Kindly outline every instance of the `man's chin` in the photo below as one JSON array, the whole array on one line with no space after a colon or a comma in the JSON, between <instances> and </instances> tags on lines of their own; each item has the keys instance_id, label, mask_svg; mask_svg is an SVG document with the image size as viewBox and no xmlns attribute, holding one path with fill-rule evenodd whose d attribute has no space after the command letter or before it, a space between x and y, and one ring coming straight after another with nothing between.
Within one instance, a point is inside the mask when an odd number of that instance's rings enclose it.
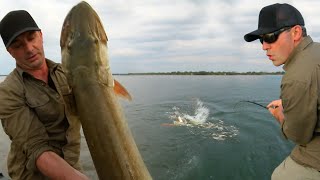
<instances>
[{"instance_id":1,"label":"man's chin","mask_svg":"<svg viewBox=\"0 0 320 180\"><path fill-rule=\"evenodd\" d=\"M282 65L282 63L276 61L272 61L273 65L277 67Z\"/></svg>"}]
</instances>

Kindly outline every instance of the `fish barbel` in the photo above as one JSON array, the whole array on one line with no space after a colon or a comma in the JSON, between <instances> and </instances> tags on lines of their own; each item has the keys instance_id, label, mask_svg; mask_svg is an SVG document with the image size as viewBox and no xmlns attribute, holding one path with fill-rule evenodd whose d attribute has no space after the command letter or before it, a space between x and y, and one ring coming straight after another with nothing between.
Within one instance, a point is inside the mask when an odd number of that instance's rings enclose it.
<instances>
[{"instance_id":1,"label":"fish barbel","mask_svg":"<svg viewBox=\"0 0 320 180\"><path fill-rule=\"evenodd\" d=\"M108 38L99 17L93 8L87 3L83 1L72 8L66 17L63 24L60 41L62 60L62 65L74 95L77 110L82 126L83 130L99 179L125 180L134 179L141 180L152 179L145 165L133 138L120 105L116 96L120 88L124 97L130 99L131 97L118 82L114 81L110 68L107 50L107 44Z\"/></svg>"}]
</instances>

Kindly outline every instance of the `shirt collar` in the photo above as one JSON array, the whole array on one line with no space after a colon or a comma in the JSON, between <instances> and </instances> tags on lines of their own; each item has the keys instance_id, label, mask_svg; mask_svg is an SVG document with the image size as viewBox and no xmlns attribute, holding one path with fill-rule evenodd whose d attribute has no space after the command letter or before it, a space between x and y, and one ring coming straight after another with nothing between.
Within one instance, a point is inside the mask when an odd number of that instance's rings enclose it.
<instances>
[{"instance_id":1,"label":"shirt collar","mask_svg":"<svg viewBox=\"0 0 320 180\"><path fill-rule=\"evenodd\" d=\"M301 51L303 51L309 44L313 43L312 37L308 36L304 38L293 51L289 56L286 61L283 67L283 68L286 72L288 70L290 66L295 60L295 55Z\"/></svg>"},{"instance_id":2,"label":"shirt collar","mask_svg":"<svg viewBox=\"0 0 320 180\"><path fill-rule=\"evenodd\" d=\"M58 64L48 59L45 59L48 67L49 69L50 74L58 65ZM20 67L16 65L16 69L21 77L23 77L23 74L29 74Z\"/></svg>"}]
</instances>

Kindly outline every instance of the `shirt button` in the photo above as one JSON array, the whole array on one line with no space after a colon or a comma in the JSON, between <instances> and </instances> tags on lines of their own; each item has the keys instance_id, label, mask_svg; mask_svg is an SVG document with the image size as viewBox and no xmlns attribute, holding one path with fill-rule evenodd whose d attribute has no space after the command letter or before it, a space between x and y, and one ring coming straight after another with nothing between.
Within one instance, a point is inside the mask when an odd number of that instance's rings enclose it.
<instances>
[{"instance_id":1,"label":"shirt button","mask_svg":"<svg viewBox=\"0 0 320 180\"><path fill-rule=\"evenodd\" d=\"M56 98L59 98L61 96L58 94L57 93Z\"/></svg>"}]
</instances>

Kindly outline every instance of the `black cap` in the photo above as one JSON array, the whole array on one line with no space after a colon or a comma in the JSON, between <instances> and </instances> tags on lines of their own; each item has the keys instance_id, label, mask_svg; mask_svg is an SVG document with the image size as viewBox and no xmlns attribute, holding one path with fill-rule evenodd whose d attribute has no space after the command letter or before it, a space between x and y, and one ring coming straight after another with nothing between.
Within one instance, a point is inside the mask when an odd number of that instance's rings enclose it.
<instances>
[{"instance_id":1,"label":"black cap","mask_svg":"<svg viewBox=\"0 0 320 180\"><path fill-rule=\"evenodd\" d=\"M278 4L273 4L265 7L261 9L259 16L258 29L245 35L244 37L245 41L250 42L255 40L259 38L259 36L265 34L269 33L274 32L282 28L296 25L300 25L304 26L304 20L300 12L294 7L286 3L282 4L276 3Z\"/></svg>"},{"instance_id":2,"label":"black cap","mask_svg":"<svg viewBox=\"0 0 320 180\"><path fill-rule=\"evenodd\" d=\"M23 10L19 10L15 11L10 12L1 20L0 25L0 33L3 41L7 49L9 46L16 37L23 33L27 31L40 31L36 23L29 13L27 11Z\"/></svg>"}]
</instances>

